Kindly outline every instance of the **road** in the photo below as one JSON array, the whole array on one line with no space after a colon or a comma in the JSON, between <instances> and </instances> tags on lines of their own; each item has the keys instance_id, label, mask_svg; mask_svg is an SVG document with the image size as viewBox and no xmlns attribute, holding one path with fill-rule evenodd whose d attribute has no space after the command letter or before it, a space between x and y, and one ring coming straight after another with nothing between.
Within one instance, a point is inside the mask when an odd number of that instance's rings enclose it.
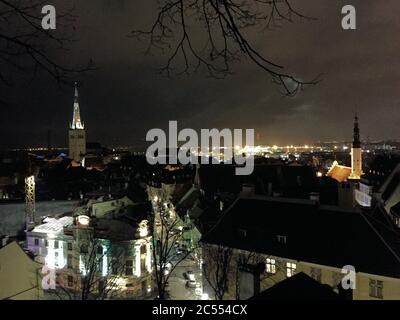
<instances>
[{"instance_id":1,"label":"road","mask_svg":"<svg viewBox=\"0 0 400 320\"><path fill-rule=\"evenodd\" d=\"M194 288L187 288L186 283L187 281L184 274L188 271L193 271L196 281L201 285L202 280L201 271L200 267L196 261L190 258L186 258L174 269L169 279L169 285L167 290L169 295L170 299L175 300L197 300L201 299L201 296L196 296Z\"/></svg>"}]
</instances>

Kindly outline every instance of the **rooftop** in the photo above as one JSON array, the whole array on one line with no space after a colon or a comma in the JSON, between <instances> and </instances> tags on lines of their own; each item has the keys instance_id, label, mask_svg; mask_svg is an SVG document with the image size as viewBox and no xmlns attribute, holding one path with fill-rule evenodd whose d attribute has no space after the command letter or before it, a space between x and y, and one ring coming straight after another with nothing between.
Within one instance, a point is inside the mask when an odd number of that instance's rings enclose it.
<instances>
[{"instance_id":1,"label":"rooftop","mask_svg":"<svg viewBox=\"0 0 400 320\"><path fill-rule=\"evenodd\" d=\"M347 180L350 175L352 170L350 167L339 165L337 161L334 161L332 165L327 174L327 176L328 176L334 179L339 182L342 182Z\"/></svg>"},{"instance_id":2,"label":"rooftop","mask_svg":"<svg viewBox=\"0 0 400 320\"><path fill-rule=\"evenodd\" d=\"M303 273L299 273L282 281L270 288L254 296L249 300L339 300L341 297L328 286L320 283Z\"/></svg>"},{"instance_id":3,"label":"rooftop","mask_svg":"<svg viewBox=\"0 0 400 320\"><path fill-rule=\"evenodd\" d=\"M37 233L56 234L62 232L63 232L64 227L66 227L73 224L73 217L71 216L66 216L59 218L60 219L48 217L44 219L44 223L35 227L32 231L33 232Z\"/></svg>"},{"instance_id":4,"label":"rooftop","mask_svg":"<svg viewBox=\"0 0 400 320\"><path fill-rule=\"evenodd\" d=\"M252 252L262 253L274 256L339 268L348 265L353 265L357 271L367 273L400 278L400 235L371 216L360 211L339 210L336 206L320 206L310 201L298 201L283 199L263 198L239 198L224 214L218 224L205 235L202 241L206 243L222 245Z\"/></svg>"}]
</instances>

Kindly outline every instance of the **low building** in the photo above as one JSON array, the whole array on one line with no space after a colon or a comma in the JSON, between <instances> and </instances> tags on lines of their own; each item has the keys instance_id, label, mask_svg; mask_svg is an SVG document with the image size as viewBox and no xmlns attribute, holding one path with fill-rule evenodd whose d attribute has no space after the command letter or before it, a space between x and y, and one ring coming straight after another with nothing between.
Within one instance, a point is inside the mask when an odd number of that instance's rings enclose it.
<instances>
[{"instance_id":1,"label":"low building","mask_svg":"<svg viewBox=\"0 0 400 320\"><path fill-rule=\"evenodd\" d=\"M43 291L41 286L42 276L41 272L42 268L41 264L34 261L24 252L17 242L11 242L0 249L0 300L39 300L43 298Z\"/></svg>"},{"instance_id":2,"label":"low building","mask_svg":"<svg viewBox=\"0 0 400 320\"><path fill-rule=\"evenodd\" d=\"M250 198L238 198L231 207L227 209L216 226L202 237L204 268L204 286L212 297L216 282L225 285L223 299L234 298L246 299L290 277L299 272L303 272L323 284L327 284L337 291L343 278L342 267L353 266L356 272L355 287L352 293L353 299L400 299L400 234L387 227L363 211L354 209L349 210L331 206L323 206L313 201L256 197ZM221 275L227 278L221 281Z\"/></svg>"}]
</instances>

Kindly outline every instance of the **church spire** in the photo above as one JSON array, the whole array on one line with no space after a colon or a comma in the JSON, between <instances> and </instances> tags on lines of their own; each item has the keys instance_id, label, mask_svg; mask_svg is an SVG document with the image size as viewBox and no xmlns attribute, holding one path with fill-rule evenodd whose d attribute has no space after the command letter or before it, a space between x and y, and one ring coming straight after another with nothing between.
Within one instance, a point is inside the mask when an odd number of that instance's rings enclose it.
<instances>
[{"instance_id":1,"label":"church spire","mask_svg":"<svg viewBox=\"0 0 400 320\"><path fill-rule=\"evenodd\" d=\"M358 117L356 112L354 119L353 140L352 148L351 151L351 155L352 171L350 177L349 175L349 179L358 180L360 179L363 174L362 167L362 154L360 138L360 133L358 123Z\"/></svg>"},{"instance_id":2,"label":"church spire","mask_svg":"<svg viewBox=\"0 0 400 320\"><path fill-rule=\"evenodd\" d=\"M360 148L361 146L360 137L360 133L358 123L358 118L357 113L356 111L354 121L353 138L353 148Z\"/></svg>"},{"instance_id":3,"label":"church spire","mask_svg":"<svg viewBox=\"0 0 400 320\"><path fill-rule=\"evenodd\" d=\"M73 114L73 118L71 126L71 129L84 129L84 125L82 121L81 120L79 103L78 98L79 97L78 93L78 89L77 82L75 82L75 90L74 101Z\"/></svg>"}]
</instances>

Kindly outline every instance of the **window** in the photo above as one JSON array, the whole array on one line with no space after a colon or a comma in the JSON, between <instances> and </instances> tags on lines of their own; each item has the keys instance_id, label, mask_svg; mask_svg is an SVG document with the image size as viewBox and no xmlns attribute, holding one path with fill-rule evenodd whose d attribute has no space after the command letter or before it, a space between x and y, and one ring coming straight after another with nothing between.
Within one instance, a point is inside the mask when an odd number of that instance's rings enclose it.
<instances>
[{"instance_id":1,"label":"window","mask_svg":"<svg viewBox=\"0 0 400 320\"><path fill-rule=\"evenodd\" d=\"M276 263L275 259L273 259L267 258L266 261L266 272L270 274L275 274L276 272Z\"/></svg>"},{"instance_id":2,"label":"window","mask_svg":"<svg viewBox=\"0 0 400 320\"><path fill-rule=\"evenodd\" d=\"M35 246L39 246L39 239L35 238L34 240L34 244Z\"/></svg>"},{"instance_id":3,"label":"window","mask_svg":"<svg viewBox=\"0 0 400 320\"><path fill-rule=\"evenodd\" d=\"M131 260L126 260L125 273L128 276L132 276L133 274L133 261Z\"/></svg>"},{"instance_id":4,"label":"window","mask_svg":"<svg viewBox=\"0 0 400 320\"><path fill-rule=\"evenodd\" d=\"M140 250L142 255L145 254L146 254L146 246L144 245L142 245Z\"/></svg>"},{"instance_id":5,"label":"window","mask_svg":"<svg viewBox=\"0 0 400 320\"><path fill-rule=\"evenodd\" d=\"M73 259L71 254L68 254L67 261L67 267L69 268L73 268Z\"/></svg>"},{"instance_id":6,"label":"window","mask_svg":"<svg viewBox=\"0 0 400 320\"><path fill-rule=\"evenodd\" d=\"M45 239L45 247L48 247L48 241L49 240Z\"/></svg>"},{"instance_id":7,"label":"window","mask_svg":"<svg viewBox=\"0 0 400 320\"><path fill-rule=\"evenodd\" d=\"M54 253L55 259L55 267L58 267L58 256L59 256L58 252L56 252Z\"/></svg>"},{"instance_id":8,"label":"window","mask_svg":"<svg viewBox=\"0 0 400 320\"><path fill-rule=\"evenodd\" d=\"M342 280L343 276L343 274L337 272L333 272L332 277L333 288L336 289L333 291L337 292L338 287Z\"/></svg>"},{"instance_id":9,"label":"window","mask_svg":"<svg viewBox=\"0 0 400 320\"><path fill-rule=\"evenodd\" d=\"M68 251L72 251L73 247L72 249L72 242L68 242Z\"/></svg>"},{"instance_id":10,"label":"window","mask_svg":"<svg viewBox=\"0 0 400 320\"><path fill-rule=\"evenodd\" d=\"M243 229L239 229L238 232L239 236L243 238L246 238L247 236L247 230Z\"/></svg>"},{"instance_id":11,"label":"window","mask_svg":"<svg viewBox=\"0 0 400 320\"><path fill-rule=\"evenodd\" d=\"M287 237L283 235L277 235L277 241L280 243L286 244L287 240Z\"/></svg>"},{"instance_id":12,"label":"window","mask_svg":"<svg viewBox=\"0 0 400 320\"><path fill-rule=\"evenodd\" d=\"M97 248L97 254L102 255L103 253L103 248L100 244Z\"/></svg>"},{"instance_id":13,"label":"window","mask_svg":"<svg viewBox=\"0 0 400 320\"><path fill-rule=\"evenodd\" d=\"M374 297L376 298L383 299L383 281L370 279L369 286L369 293L370 297Z\"/></svg>"},{"instance_id":14,"label":"window","mask_svg":"<svg viewBox=\"0 0 400 320\"><path fill-rule=\"evenodd\" d=\"M68 287L73 287L73 276L69 275L68 278Z\"/></svg>"},{"instance_id":15,"label":"window","mask_svg":"<svg viewBox=\"0 0 400 320\"><path fill-rule=\"evenodd\" d=\"M88 246L86 244L82 244L80 248L80 252L86 254L88 253Z\"/></svg>"},{"instance_id":16,"label":"window","mask_svg":"<svg viewBox=\"0 0 400 320\"><path fill-rule=\"evenodd\" d=\"M296 264L294 263L288 262L286 263L287 273L287 277L291 277L295 274L296 268Z\"/></svg>"},{"instance_id":17,"label":"window","mask_svg":"<svg viewBox=\"0 0 400 320\"><path fill-rule=\"evenodd\" d=\"M60 241L56 240L54 242L54 249L58 249L59 247L59 242Z\"/></svg>"},{"instance_id":18,"label":"window","mask_svg":"<svg viewBox=\"0 0 400 320\"><path fill-rule=\"evenodd\" d=\"M321 282L321 277L322 273L321 269L317 268L311 267L311 278L312 278L317 281L320 282Z\"/></svg>"}]
</instances>

